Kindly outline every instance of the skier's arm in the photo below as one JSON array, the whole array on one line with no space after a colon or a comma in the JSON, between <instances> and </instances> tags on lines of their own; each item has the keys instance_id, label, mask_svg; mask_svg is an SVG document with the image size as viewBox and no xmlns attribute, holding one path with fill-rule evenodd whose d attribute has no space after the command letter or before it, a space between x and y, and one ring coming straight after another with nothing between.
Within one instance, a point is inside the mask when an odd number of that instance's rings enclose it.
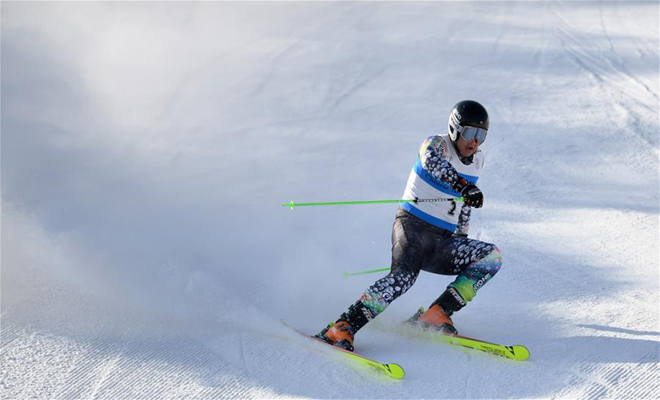
<instances>
[{"instance_id":1,"label":"skier's arm","mask_svg":"<svg viewBox=\"0 0 660 400\"><path fill-rule=\"evenodd\" d=\"M448 184L453 188L456 188L458 181L461 179L458 173L448 160L449 152L444 141L438 136L431 136L421 146L419 154L421 163L424 169L430 173L436 178Z\"/></svg>"},{"instance_id":2,"label":"skier's arm","mask_svg":"<svg viewBox=\"0 0 660 400\"><path fill-rule=\"evenodd\" d=\"M467 237L469 229L469 222L471 214L471 207L464 204L463 205L460 213L456 231L454 235Z\"/></svg>"},{"instance_id":3,"label":"skier's arm","mask_svg":"<svg viewBox=\"0 0 660 400\"><path fill-rule=\"evenodd\" d=\"M464 198L465 204L479 209L483 204L483 195L479 188L474 185L469 183L466 179L462 178L448 160L449 154L446 142L439 136L431 136L422 144L419 154L421 163L424 169L430 173L436 178L449 185Z\"/></svg>"}]
</instances>

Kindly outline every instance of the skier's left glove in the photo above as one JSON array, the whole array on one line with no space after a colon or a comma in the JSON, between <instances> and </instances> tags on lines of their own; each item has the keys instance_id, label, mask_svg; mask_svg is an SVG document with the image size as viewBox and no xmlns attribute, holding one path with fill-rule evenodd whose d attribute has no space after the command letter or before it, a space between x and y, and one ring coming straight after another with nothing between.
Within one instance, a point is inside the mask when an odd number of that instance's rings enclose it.
<instances>
[{"instance_id":1,"label":"skier's left glove","mask_svg":"<svg viewBox=\"0 0 660 400\"><path fill-rule=\"evenodd\" d=\"M460 187L460 193L463 198L466 205L475 208L479 208L483 206L483 194L479 188L475 185L468 183L466 180L462 179L456 184Z\"/></svg>"}]
</instances>

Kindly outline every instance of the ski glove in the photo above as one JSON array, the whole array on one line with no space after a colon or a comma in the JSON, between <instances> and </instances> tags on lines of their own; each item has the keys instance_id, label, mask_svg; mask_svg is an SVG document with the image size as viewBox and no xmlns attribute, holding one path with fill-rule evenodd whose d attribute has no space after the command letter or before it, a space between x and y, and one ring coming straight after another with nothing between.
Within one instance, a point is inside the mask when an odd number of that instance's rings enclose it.
<instances>
[{"instance_id":1,"label":"ski glove","mask_svg":"<svg viewBox=\"0 0 660 400\"><path fill-rule=\"evenodd\" d=\"M471 207L478 208L482 207L483 203L483 194L480 189L476 186L472 184L468 184L459 192L463 198L466 205Z\"/></svg>"}]
</instances>

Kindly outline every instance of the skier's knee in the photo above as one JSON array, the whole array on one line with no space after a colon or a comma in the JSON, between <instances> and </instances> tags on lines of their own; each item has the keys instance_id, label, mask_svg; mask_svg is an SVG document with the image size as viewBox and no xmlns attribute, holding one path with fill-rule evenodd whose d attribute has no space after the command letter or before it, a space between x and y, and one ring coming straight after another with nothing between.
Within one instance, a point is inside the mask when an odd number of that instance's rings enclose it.
<instances>
[{"instance_id":1,"label":"skier's knee","mask_svg":"<svg viewBox=\"0 0 660 400\"><path fill-rule=\"evenodd\" d=\"M463 299L467 302L471 301L479 290L498 272L502 264L502 257L501 252L497 246L493 245L493 249L484 257L473 264L450 285L456 288Z\"/></svg>"},{"instance_id":2,"label":"skier's knee","mask_svg":"<svg viewBox=\"0 0 660 400\"><path fill-rule=\"evenodd\" d=\"M491 276L494 276L500 269L502 265L502 255L500 249L495 245L493 245L493 250L485 257L481 261L489 272Z\"/></svg>"}]
</instances>

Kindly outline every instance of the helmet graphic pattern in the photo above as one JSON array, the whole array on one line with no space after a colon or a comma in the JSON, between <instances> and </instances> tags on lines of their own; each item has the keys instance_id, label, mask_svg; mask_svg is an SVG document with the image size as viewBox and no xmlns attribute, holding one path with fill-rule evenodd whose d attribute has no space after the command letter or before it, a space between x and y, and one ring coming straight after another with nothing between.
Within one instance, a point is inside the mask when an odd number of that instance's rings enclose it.
<instances>
[{"instance_id":1,"label":"helmet graphic pattern","mask_svg":"<svg viewBox=\"0 0 660 400\"><path fill-rule=\"evenodd\" d=\"M463 126L472 126L488 130L489 126L489 118L486 109L478 102L470 100L465 100L456 104L451 110L448 125L449 136L453 141L457 140L459 134Z\"/></svg>"}]
</instances>

